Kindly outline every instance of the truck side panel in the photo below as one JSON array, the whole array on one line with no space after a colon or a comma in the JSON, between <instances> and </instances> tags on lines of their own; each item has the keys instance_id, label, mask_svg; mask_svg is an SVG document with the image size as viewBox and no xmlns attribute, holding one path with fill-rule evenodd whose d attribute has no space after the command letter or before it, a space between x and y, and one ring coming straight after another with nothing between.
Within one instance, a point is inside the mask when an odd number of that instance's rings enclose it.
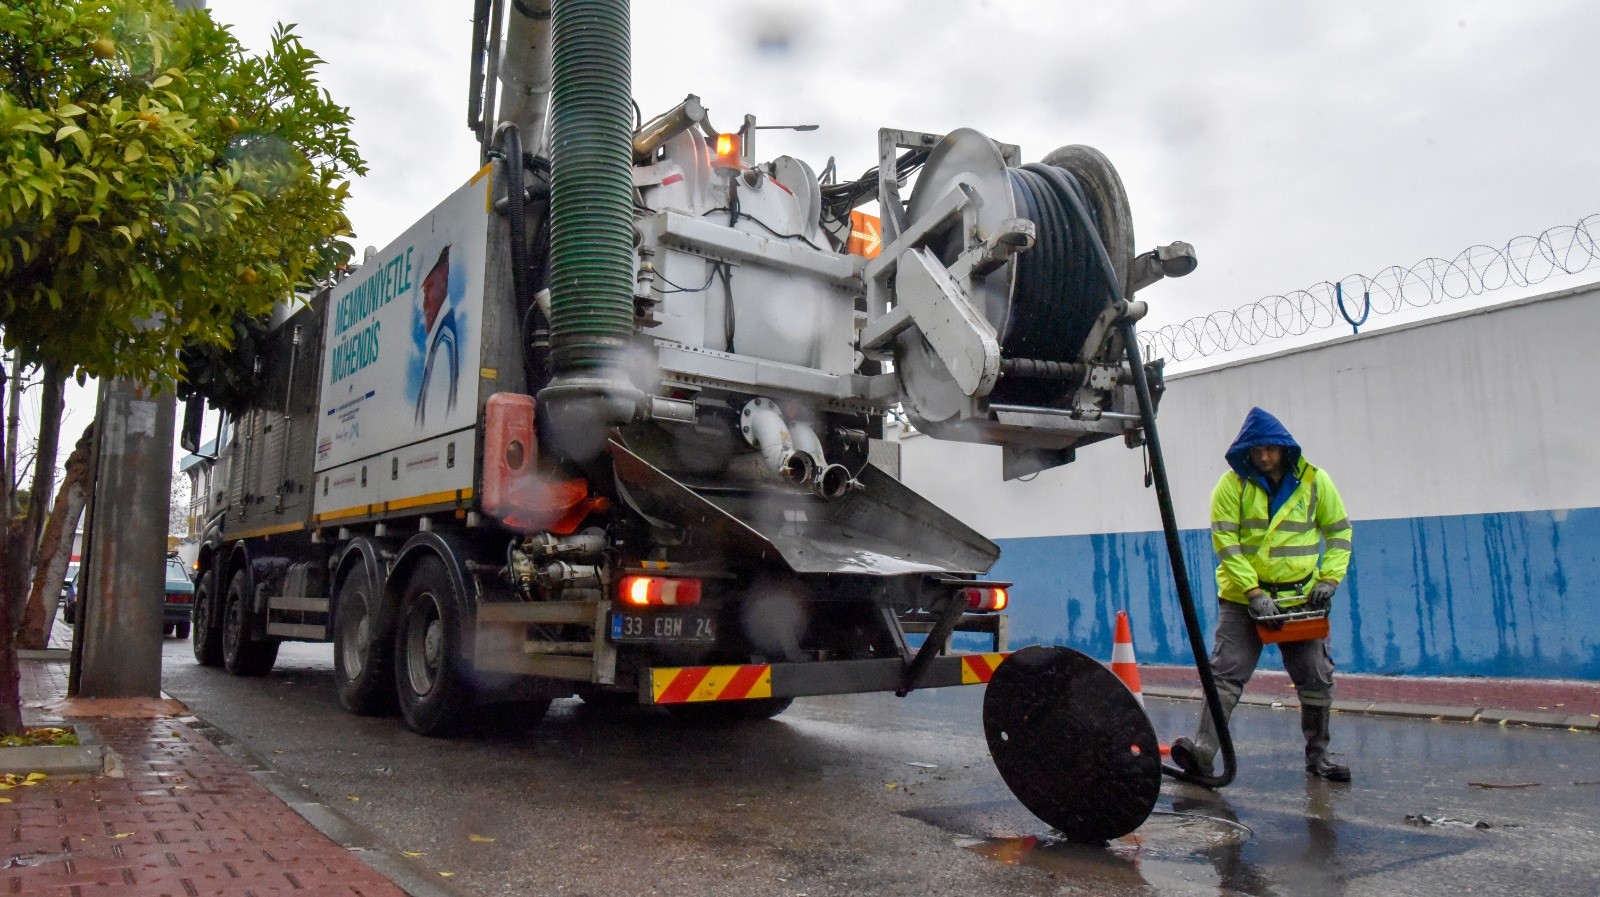
<instances>
[{"instance_id":1,"label":"truck side panel","mask_svg":"<svg viewBox=\"0 0 1600 897\"><path fill-rule=\"evenodd\" d=\"M313 509L319 520L354 520L391 510L433 504L439 494L471 498L484 335L487 244L492 179L486 168L331 291L324 329L315 465L318 478Z\"/></svg>"},{"instance_id":2,"label":"truck side panel","mask_svg":"<svg viewBox=\"0 0 1600 897\"><path fill-rule=\"evenodd\" d=\"M311 463L317 424L316 393L323 327L323 305L315 302L296 312L268 336L262 356L260 389L250 407L238 417L225 480L227 517L224 523L224 538L233 539L248 535L304 529L310 515L314 477Z\"/></svg>"}]
</instances>

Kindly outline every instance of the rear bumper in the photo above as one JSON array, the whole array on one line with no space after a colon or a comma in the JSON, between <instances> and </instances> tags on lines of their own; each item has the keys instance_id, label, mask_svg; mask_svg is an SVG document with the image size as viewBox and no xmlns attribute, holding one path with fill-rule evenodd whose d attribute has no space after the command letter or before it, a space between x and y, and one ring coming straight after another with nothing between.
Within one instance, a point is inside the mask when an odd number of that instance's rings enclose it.
<instances>
[{"instance_id":1,"label":"rear bumper","mask_svg":"<svg viewBox=\"0 0 1600 897\"><path fill-rule=\"evenodd\" d=\"M886 691L899 689L907 664L899 658L885 659L721 666L652 668L642 680L641 703L666 704L768 698L781 698ZM918 689L988 683L995 669L1010 652L943 656L934 658L917 683Z\"/></svg>"}]
</instances>

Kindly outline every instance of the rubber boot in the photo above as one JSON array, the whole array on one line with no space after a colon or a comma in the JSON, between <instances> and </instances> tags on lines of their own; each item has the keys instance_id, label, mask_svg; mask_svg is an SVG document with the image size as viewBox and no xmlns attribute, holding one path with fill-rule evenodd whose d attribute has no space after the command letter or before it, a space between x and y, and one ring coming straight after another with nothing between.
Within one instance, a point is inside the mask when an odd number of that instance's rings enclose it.
<instances>
[{"instance_id":1,"label":"rubber boot","mask_svg":"<svg viewBox=\"0 0 1600 897\"><path fill-rule=\"evenodd\" d=\"M1215 756L1219 748L1219 739L1207 705L1202 712L1199 726L1193 739L1179 737L1173 742L1170 749L1173 762L1187 773L1197 776L1211 776ZM1242 687L1229 682L1216 681L1224 725L1229 720L1242 695Z\"/></svg>"},{"instance_id":2,"label":"rubber boot","mask_svg":"<svg viewBox=\"0 0 1600 897\"><path fill-rule=\"evenodd\" d=\"M1334 782L1351 782L1351 772L1347 766L1336 764L1329 760L1327 750L1330 740L1331 707L1324 705L1310 705L1302 701L1301 716L1302 729L1305 739L1306 772Z\"/></svg>"}]
</instances>

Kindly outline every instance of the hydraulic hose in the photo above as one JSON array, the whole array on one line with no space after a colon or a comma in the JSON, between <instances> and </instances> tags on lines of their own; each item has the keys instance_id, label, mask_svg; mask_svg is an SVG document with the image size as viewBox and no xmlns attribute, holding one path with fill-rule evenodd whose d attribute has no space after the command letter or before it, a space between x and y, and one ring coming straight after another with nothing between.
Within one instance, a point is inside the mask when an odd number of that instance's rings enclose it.
<instances>
[{"instance_id":1,"label":"hydraulic hose","mask_svg":"<svg viewBox=\"0 0 1600 897\"><path fill-rule=\"evenodd\" d=\"M512 292L520 336L526 387L529 394L536 394L547 378L544 362L548 352L541 350L541 343L548 347L548 325L534 298L536 285L529 282L533 275L527 231L527 216L526 163L519 129L513 122L504 122L497 126L492 144L504 167L506 184L506 208L512 275ZM541 231L547 215L540 215Z\"/></svg>"},{"instance_id":2,"label":"hydraulic hose","mask_svg":"<svg viewBox=\"0 0 1600 897\"><path fill-rule=\"evenodd\" d=\"M512 264L512 292L520 320L533 298L527 286L528 267L526 230L525 175L522 144L519 128L512 122L504 122L496 127L493 144L500 155L505 171L509 239Z\"/></svg>"},{"instance_id":3,"label":"hydraulic hose","mask_svg":"<svg viewBox=\"0 0 1600 897\"><path fill-rule=\"evenodd\" d=\"M556 0L553 6L551 137L552 181L550 263L552 369L558 380L564 375L599 375L613 364L633 334L633 219L630 6L628 0Z\"/></svg>"},{"instance_id":4,"label":"hydraulic hose","mask_svg":"<svg viewBox=\"0 0 1600 897\"><path fill-rule=\"evenodd\" d=\"M1224 787L1234 779L1238 768L1230 730L1224 716L1190 587L1155 417L1155 408L1132 320L1124 316L1120 323L1139 407L1141 423L1147 445L1152 479L1156 492L1170 564L1191 647L1209 712L1216 722L1224 768L1220 775L1195 776L1174 766L1163 764L1163 774L1210 788ZM1099 268L1099 279L1118 308L1126 308L1121 282L1099 233L1098 226L1071 174L1055 166L1029 165L1025 169L1039 175L1072 215L1071 221L1049 221L1051 234L1071 228L1079 245L1090 248ZM1023 294L1024 302L1041 298ZM1040 230L1041 240L1048 231L1042 226Z\"/></svg>"}]
</instances>

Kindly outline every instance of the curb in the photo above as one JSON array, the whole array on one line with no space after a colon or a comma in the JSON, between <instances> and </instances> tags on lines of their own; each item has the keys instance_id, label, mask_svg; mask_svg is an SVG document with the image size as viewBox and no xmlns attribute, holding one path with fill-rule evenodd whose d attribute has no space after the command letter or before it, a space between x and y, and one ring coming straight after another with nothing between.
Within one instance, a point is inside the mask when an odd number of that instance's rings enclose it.
<instances>
[{"instance_id":1,"label":"curb","mask_svg":"<svg viewBox=\"0 0 1600 897\"><path fill-rule=\"evenodd\" d=\"M103 775L115 764L115 754L106 746L89 723L80 721L66 724L79 737L78 745L48 745L7 747L0 750L0 773L24 775L37 772L52 776L85 775Z\"/></svg>"},{"instance_id":2,"label":"curb","mask_svg":"<svg viewBox=\"0 0 1600 897\"><path fill-rule=\"evenodd\" d=\"M16 653L19 661L31 660L36 661L70 661L70 650L62 648L47 648L45 649L17 649Z\"/></svg>"},{"instance_id":3,"label":"curb","mask_svg":"<svg viewBox=\"0 0 1600 897\"><path fill-rule=\"evenodd\" d=\"M1405 719L1420 719L1462 722L1480 722L1500 726L1514 725L1528 727L1560 729L1583 732L1600 733L1600 718L1540 711L1489 709L1471 706L1455 706L1336 700L1332 706L1336 712ZM1204 700L1201 689L1161 686L1144 686L1144 696L1174 700ZM1246 705L1298 709L1299 705L1295 699L1246 694L1239 703Z\"/></svg>"},{"instance_id":4,"label":"curb","mask_svg":"<svg viewBox=\"0 0 1600 897\"><path fill-rule=\"evenodd\" d=\"M325 836L353 854L370 868L387 878L411 897L466 897L465 893L445 883L434 873L420 867L371 831L320 800L313 792L291 781L248 747L202 718L189 714L176 719L205 738L240 765L273 794Z\"/></svg>"}]
</instances>

